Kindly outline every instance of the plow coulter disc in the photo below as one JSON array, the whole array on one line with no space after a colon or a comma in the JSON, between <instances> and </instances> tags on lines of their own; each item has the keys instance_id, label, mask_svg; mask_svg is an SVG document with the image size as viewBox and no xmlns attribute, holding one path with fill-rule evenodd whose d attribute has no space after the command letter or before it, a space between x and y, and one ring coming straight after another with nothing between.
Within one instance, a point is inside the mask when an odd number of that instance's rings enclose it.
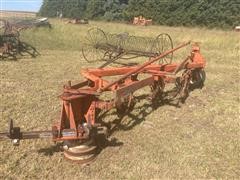
<instances>
[{"instance_id":1,"label":"plow coulter disc","mask_svg":"<svg viewBox=\"0 0 240 180\"><path fill-rule=\"evenodd\" d=\"M104 32L100 29L96 28L92 28L87 32L86 41L86 42L83 48L82 49L82 54L84 58L87 62L95 62L100 61L104 59L105 53L106 50L104 50L103 45L105 45L107 42L107 38Z\"/></svg>"},{"instance_id":2,"label":"plow coulter disc","mask_svg":"<svg viewBox=\"0 0 240 180\"><path fill-rule=\"evenodd\" d=\"M69 141L64 142L65 145L63 146L64 148L64 154L65 158L78 163L84 165L90 164L93 160L95 160L97 153L97 146L94 139L90 139L88 140L83 142L77 141L73 142Z\"/></svg>"}]
</instances>

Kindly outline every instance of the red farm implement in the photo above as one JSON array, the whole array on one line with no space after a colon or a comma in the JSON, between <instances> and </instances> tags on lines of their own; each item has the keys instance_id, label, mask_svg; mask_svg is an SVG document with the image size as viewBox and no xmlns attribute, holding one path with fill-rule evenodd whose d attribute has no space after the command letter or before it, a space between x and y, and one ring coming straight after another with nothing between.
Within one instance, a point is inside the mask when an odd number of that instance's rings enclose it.
<instances>
[{"instance_id":1,"label":"red farm implement","mask_svg":"<svg viewBox=\"0 0 240 180\"><path fill-rule=\"evenodd\" d=\"M141 16L137 17L134 17L133 21L133 25L138 25L145 26L152 25L152 19L147 19Z\"/></svg>"},{"instance_id":2,"label":"red farm implement","mask_svg":"<svg viewBox=\"0 0 240 180\"><path fill-rule=\"evenodd\" d=\"M62 103L61 115L57 122L53 124L51 130L43 131L21 132L19 127L14 127L12 121L10 121L10 127L8 132L0 134L0 139L10 139L17 145L21 139L50 138L55 142L62 142L65 158L84 164L91 162L95 158L98 153L98 137L102 134L106 134L108 130L102 119L98 117L98 113L115 108L117 113L121 115L131 110L134 104L133 102L135 98L134 93L140 89L148 86L150 87L149 98L153 103L157 101L164 101L165 98L174 98L180 103L184 102L188 96L190 91L196 88L203 88L205 77L204 67L206 62L200 53L200 47L196 44L192 44L192 49L189 55L180 64L174 63L158 63L160 59L164 58L176 51L191 44L188 42L163 52L157 56L148 58L146 62L141 65L122 67L109 67L89 69L84 69L80 72L86 80L80 83L72 85L70 81L64 87L63 92L60 96ZM168 84L174 84L174 90L169 95L165 89ZM106 100L101 99L101 95L108 92L112 92L113 96ZM107 77L115 77L115 80L107 80Z\"/></svg>"},{"instance_id":3,"label":"red farm implement","mask_svg":"<svg viewBox=\"0 0 240 180\"><path fill-rule=\"evenodd\" d=\"M90 63L99 61L103 61L107 62L100 67L104 67L111 63L115 62L118 60L128 60L143 57L151 58L159 55L165 51L173 48L173 43L171 38L169 34L163 33L153 38L149 37L133 36L126 32L118 34L114 34L106 32L98 28L92 28L87 31L87 35L85 38L85 44L82 50L82 54L85 60ZM170 64L172 61L173 53L169 53L168 55L160 59L161 63L165 63Z\"/></svg>"},{"instance_id":4,"label":"red farm implement","mask_svg":"<svg viewBox=\"0 0 240 180\"><path fill-rule=\"evenodd\" d=\"M30 55L31 57L35 57L40 54L39 53L34 47L27 43L20 40L20 27L14 26L14 25L9 23L7 20L1 19L0 20L0 58L3 59L9 58L15 60L16 60L18 56L26 56Z\"/></svg>"}]
</instances>

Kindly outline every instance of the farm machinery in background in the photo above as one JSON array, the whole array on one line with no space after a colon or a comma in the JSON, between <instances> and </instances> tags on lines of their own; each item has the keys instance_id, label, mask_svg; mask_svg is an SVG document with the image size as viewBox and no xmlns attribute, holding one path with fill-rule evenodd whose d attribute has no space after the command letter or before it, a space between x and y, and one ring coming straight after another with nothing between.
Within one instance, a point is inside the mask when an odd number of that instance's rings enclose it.
<instances>
[{"instance_id":1,"label":"farm machinery in background","mask_svg":"<svg viewBox=\"0 0 240 180\"><path fill-rule=\"evenodd\" d=\"M119 34L113 34L105 32L97 27L89 29L85 38L85 43L82 49L82 54L85 60L90 63L99 61L103 61L107 62L100 67L103 67L120 59L126 60L133 59L141 57L145 57L149 58L158 56L163 52L169 49L173 49L173 43L171 38L167 33L160 34L155 38L147 37L133 36L128 34L127 32ZM171 53L165 57L161 59L159 63L165 63L170 64L172 61L173 53Z\"/></svg>"},{"instance_id":2,"label":"farm machinery in background","mask_svg":"<svg viewBox=\"0 0 240 180\"><path fill-rule=\"evenodd\" d=\"M27 43L20 40L20 34L19 29L11 24L6 20L0 19L0 57L1 59L8 58L16 59L18 55L24 56L26 55L30 55L31 57L35 57L40 54L39 53L34 47Z\"/></svg>"},{"instance_id":3,"label":"farm machinery in background","mask_svg":"<svg viewBox=\"0 0 240 180\"><path fill-rule=\"evenodd\" d=\"M11 23L11 26L18 30L19 31L26 29L42 27L46 27L51 29L52 27L52 26L49 21L48 18L44 17L42 18L37 18L39 19L34 18L18 19L9 19L9 23Z\"/></svg>"},{"instance_id":4,"label":"farm machinery in background","mask_svg":"<svg viewBox=\"0 0 240 180\"><path fill-rule=\"evenodd\" d=\"M66 24L89 24L89 23L88 19L84 19L76 18L75 19L71 19L66 21Z\"/></svg>"},{"instance_id":5,"label":"farm machinery in background","mask_svg":"<svg viewBox=\"0 0 240 180\"><path fill-rule=\"evenodd\" d=\"M138 25L145 26L152 25L152 19L147 19L141 16L137 17L134 17L133 21L133 25Z\"/></svg>"},{"instance_id":6,"label":"farm machinery in background","mask_svg":"<svg viewBox=\"0 0 240 180\"><path fill-rule=\"evenodd\" d=\"M160 50L157 45L157 50L148 54L147 51L134 51L134 55L142 55L147 58L144 63L132 66L109 67L105 64L98 68L89 68L81 70L81 74L86 80L76 84L72 84L70 80L67 85L64 85L62 94L60 96L62 104L60 118L52 126L51 130L40 131L22 132L19 127L14 127L12 119L10 123L8 132L0 133L0 139L11 139L14 144L18 145L20 140L24 139L47 138L51 138L55 142L60 142L64 152L64 156L68 159L83 164L87 164L94 160L97 154L100 152L98 147L100 140L97 138L102 135L107 135L108 130L111 130L100 114L105 113L115 107L116 113L121 116L125 115L133 109L137 97L135 92L145 87L149 87L149 91L144 90L144 93L148 95L150 101L154 104L159 103L163 104L167 101L175 100L178 103L184 103L190 92L196 88L203 88L205 77L204 66L205 68L205 61L200 52L200 48L196 43L186 42L172 48L172 41L168 41L169 44L160 45ZM117 48L107 44L106 37L102 31L101 39L97 38L89 37L90 41L98 39L98 42L94 44L105 51L101 58L108 58L108 62L112 62L121 55L127 55ZM183 59L181 63L176 63L172 62L172 53L191 45L192 47L188 56ZM169 90L169 85L174 88ZM108 96L110 92L113 96Z\"/></svg>"}]
</instances>

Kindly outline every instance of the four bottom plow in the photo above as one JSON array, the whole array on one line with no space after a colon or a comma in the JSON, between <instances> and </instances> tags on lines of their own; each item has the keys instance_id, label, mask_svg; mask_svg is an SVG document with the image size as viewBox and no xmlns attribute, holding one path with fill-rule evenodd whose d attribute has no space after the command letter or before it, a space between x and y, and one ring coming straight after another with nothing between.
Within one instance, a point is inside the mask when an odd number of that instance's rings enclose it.
<instances>
[{"instance_id":1,"label":"four bottom plow","mask_svg":"<svg viewBox=\"0 0 240 180\"><path fill-rule=\"evenodd\" d=\"M108 135L109 126L103 123L103 119L99 116L99 112L105 112L111 109L115 108L117 113L121 116L130 111L134 108L135 92L145 87L150 87L150 92L145 92L153 104L157 101L163 101L167 99L175 99L180 103L184 103L192 90L203 87L206 76L204 69L205 67L205 61L200 52L200 47L196 44L192 44L192 49L189 55L180 63L159 64L159 60L178 50L190 45L190 41L168 50L155 57L148 59L145 64L127 67L90 68L81 70L81 74L86 80L74 85L69 81L63 88L63 92L60 96L62 103L60 118L52 126L51 130L42 131L22 132L19 127L14 127L11 119L8 132L0 133L0 139L11 139L15 145L19 145L20 140L42 138L50 138L55 142L61 142L65 157L70 160L82 164L88 164L94 160L99 152L99 136L103 137ZM174 87L170 94L166 87L172 83ZM112 96L104 99L100 98L103 96L111 91ZM112 82L112 77L116 78Z\"/></svg>"}]
</instances>

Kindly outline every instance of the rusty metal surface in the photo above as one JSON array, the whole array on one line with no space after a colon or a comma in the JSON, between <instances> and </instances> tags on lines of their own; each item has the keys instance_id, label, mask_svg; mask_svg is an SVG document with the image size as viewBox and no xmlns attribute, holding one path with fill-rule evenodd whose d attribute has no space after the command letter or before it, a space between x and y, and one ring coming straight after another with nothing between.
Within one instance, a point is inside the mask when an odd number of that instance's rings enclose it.
<instances>
[{"instance_id":1,"label":"rusty metal surface","mask_svg":"<svg viewBox=\"0 0 240 180\"><path fill-rule=\"evenodd\" d=\"M80 72L86 80L80 83L73 85L70 81L64 87L63 92L60 96L62 103L62 108L59 120L52 126L52 130L48 131L31 132L23 133L11 123L9 132L0 134L0 138L4 139L8 138L18 141L22 139L46 137L51 137L56 142L63 142L71 145L63 151L66 158L83 164L89 162L95 158L95 150L98 148L92 144L86 148L83 142L87 142L101 133L104 126L98 118L98 111L107 111L115 107L120 115L131 110L134 104L134 93L138 90L144 87L149 86L151 90L148 94L152 102L166 98L169 98L170 94L165 91L165 87L171 83L175 84L171 98L175 98L180 102L184 103L190 92L196 88L202 88L204 84L205 76L204 68L206 64L205 60L201 55L199 46L195 44L192 45L192 50L187 58L183 59L182 63L160 64L154 64L156 61L190 44L190 42L180 44L180 45L146 61L144 64L131 67L84 69ZM106 100L101 100L101 96L108 91L112 91L114 95ZM117 80L108 82L105 78L109 76L120 76Z\"/></svg>"},{"instance_id":2,"label":"rusty metal surface","mask_svg":"<svg viewBox=\"0 0 240 180\"><path fill-rule=\"evenodd\" d=\"M106 87L102 88L103 91L109 88L113 85L119 82L120 81L121 81L133 74L134 74L140 71L145 67L151 64L156 61L157 61L162 58L163 58L173 52L181 48L190 44L190 42L188 42L183 44L182 44L173 49L167 51L163 53L157 57L155 57L149 61L148 61L141 66L132 71L131 71L127 73L123 76L117 80L107 85Z\"/></svg>"},{"instance_id":3,"label":"rusty metal surface","mask_svg":"<svg viewBox=\"0 0 240 180\"><path fill-rule=\"evenodd\" d=\"M88 19L84 19L74 18L76 19L71 19L66 21L66 24L89 24L89 23Z\"/></svg>"},{"instance_id":4,"label":"rusty metal surface","mask_svg":"<svg viewBox=\"0 0 240 180\"><path fill-rule=\"evenodd\" d=\"M137 16L139 17L134 17L133 20L133 25L138 25L145 26L152 25L152 19L147 19L141 16Z\"/></svg>"},{"instance_id":5,"label":"rusty metal surface","mask_svg":"<svg viewBox=\"0 0 240 180\"><path fill-rule=\"evenodd\" d=\"M7 20L0 19L0 57L1 59L10 58L16 60L17 58L17 56L21 56L30 55L31 57L35 57L40 54L34 47L27 43L20 40L20 34L18 29L10 24Z\"/></svg>"},{"instance_id":6,"label":"rusty metal surface","mask_svg":"<svg viewBox=\"0 0 240 180\"><path fill-rule=\"evenodd\" d=\"M64 151L64 155L68 160L76 162L82 165L86 165L90 163L96 158L97 152L97 147L94 139L93 138L86 141L81 142L65 141L63 147Z\"/></svg>"},{"instance_id":7,"label":"rusty metal surface","mask_svg":"<svg viewBox=\"0 0 240 180\"><path fill-rule=\"evenodd\" d=\"M93 28L88 30L85 40L85 44L82 50L82 53L85 60L89 62L101 61L106 61L106 64L102 65L102 68L115 61L119 59L131 59L139 57L154 57L158 56L165 51L173 48L173 43L171 37L167 33L160 34L154 38L148 37L132 36L127 33L115 34L108 33L98 28ZM166 58L162 59L160 63L170 64L172 60L172 52Z\"/></svg>"}]
</instances>

